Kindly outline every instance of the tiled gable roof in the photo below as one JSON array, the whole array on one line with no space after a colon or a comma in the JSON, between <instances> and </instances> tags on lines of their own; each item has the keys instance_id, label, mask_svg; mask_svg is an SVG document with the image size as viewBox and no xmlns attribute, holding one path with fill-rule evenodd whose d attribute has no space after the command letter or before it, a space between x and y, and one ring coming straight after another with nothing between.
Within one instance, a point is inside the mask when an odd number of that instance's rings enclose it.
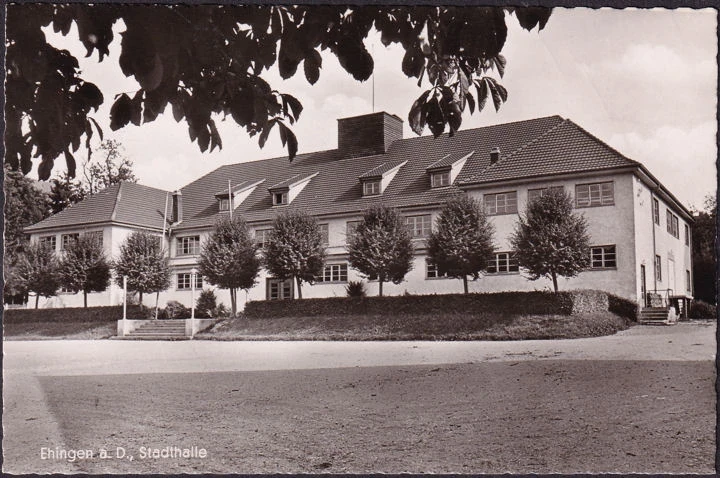
<instances>
[{"instance_id":1,"label":"tiled gable roof","mask_svg":"<svg viewBox=\"0 0 720 478\"><path fill-rule=\"evenodd\" d=\"M440 203L459 189L454 187L430 188L430 179L425 169L448 154L458 158L476 151L467 161L458 178L481 171L489 165L489 151L498 146L504 151L514 151L563 121L559 115L543 118L459 131L451 138L444 134L437 138L430 136L408 138L392 142L386 154L344 159L339 151L333 150L300 154L290 163L287 156L223 166L182 188L184 213L183 222L174 229L201 228L212 226L219 215L213 193L226 187L228 178L234 183L263 179L274 188L293 177L304 178L315 173L319 173L299 194L291 204L273 208L271 197L264 188L257 188L234 210L249 222L269 222L280 212L290 209L301 209L312 215L352 214L359 213L372 204L385 203L398 207L432 205ZM381 196L363 197L359 177L370 171L407 161Z\"/></svg>"},{"instance_id":2,"label":"tiled gable roof","mask_svg":"<svg viewBox=\"0 0 720 478\"><path fill-rule=\"evenodd\" d=\"M497 162L474 174L463 177L459 184L486 183L514 179L588 171L594 171L629 166L637 166L641 164L627 158L597 138L591 135L570 120L565 120L520 148L504 156Z\"/></svg>"},{"instance_id":3,"label":"tiled gable roof","mask_svg":"<svg viewBox=\"0 0 720 478\"><path fill-rule=\"evenodd\" d=\"M244 189L249 185L250 181L244 181L242 182L231 186L232 193L234 194ZM229 193L228 192L228 187L222 189L214 194L215 197L227 197Z\"/></svg>"},{"instance_id":4,"label":"tiled gable roof","mask_svg":"<svg viewBox=\"0 0 720 478\"><path fill-rule=\"evenodd\" d=\"M68 208L44 220L24 229L28 232L52 228L86 225L110 222L114 222L154 228L162 228L165 203L166 191L138 184L126 182L122 182L111 186Z\"/></svg>"}]
</instances>

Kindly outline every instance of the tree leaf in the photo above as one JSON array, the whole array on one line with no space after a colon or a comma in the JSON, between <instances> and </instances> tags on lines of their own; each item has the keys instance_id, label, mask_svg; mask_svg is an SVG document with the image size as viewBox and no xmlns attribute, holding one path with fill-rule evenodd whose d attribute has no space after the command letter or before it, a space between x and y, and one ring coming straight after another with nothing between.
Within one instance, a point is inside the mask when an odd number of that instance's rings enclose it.
<instances>
[{"instance_id":1,"label":"tree leaf","mask_svg":"<svg viewBox=\"0 0 720 478\"><path fill-rule=\"evenodd\" d=\"M486 104L488 96L488 89L486 83L483 79L479 79L475 81L477 91L478 99L477 109L479 113L483 110Z\"/></svg>"},{"instance_id":2,"label":"tree leaf","mask_svg":"<svg viewBox=\"0 0 720 478\"><path fill-rule=\"evenodd\" d=\"M426 110L425 105L427 98L431 92L431 90L426 90L421 96L416 99L411 108L408 117L408 122L413 132L415 132L418 136L422 135L426 122Z\"/></svg>"},{"instance_id":3,"label":"tree leaf","mask_svg":"<svg viewBox=\"0 0 720 478\"><path fill-rule=\"evenodd\" d=\"M135 126L140 126L141 122L142 112L143 90L138 90L132 100L131 115L130 120Z\"/></svg>"},{"instance_id":4,"label":"tree leaf","mask_svg":"<svg viewBox=\"0 0 720 478\"><path fill-rule=\"evenodd\" d=\"M111 108L110 115L111 122L110 126L113 131L115 131L125 126L130 122L132 115L132 102L126 93L122 93L116 100Z\"/></svg>"},{"instance_id":5,"label":"tree leaf","mask_svg":"<svg viewBox=\"0 0 720 478\"><path fill-rule=\"evenodd\" d=\"M263 129L260 134L258 141L260 148L263 148L267 140L270 133L270 132L276 123L276 121L273 117Z\"/></svg>"},{"instance_id":6,"label":"tree leaf","mask_svg":"<svg viewBox=\"0 0 720 478\"><path fill-rule=\"evenodd\" d=\"M101 92L98 87L94 84L89 82L84 82L78 89L76 94L80 96L84 100L84 104L92 108L96 111L103 104L104 98Z\"/></svg>"},{"instance_id":7,"label":"tree leaf","mask_svg":"<svg viewBox=\"0 0 720 478\"><path fill-rule=\"evenodd\" d=\"M278 122L281 138L284 146L287 141L288 154L289 160L292 161L295 157L297 153L298 147L298 143L297 139L295 135L290 128L288 128L283 122Z\"/></svg>"},{"instance_id":8,"label":"tree leaf","mask_svg":"<svg viewBox=\"0 0 720 478\"><path fill-rule=\"evenodd\" d=\"M64 153L67 167L67 172L70 177L74 177L76 173L76 162L74 157L70 152L66 150Z\"/></svg>"},{"instance_id":9,"label":"tree leaf","mask_svg":"<svg viewBox=\"0 0 720 478\"><path fill-rule=\"evenodd\" d=\"M322 62L322 58L319 52L313 49L304 59L304 72L307 80L312 86L318 81L320 73Z\"/></svg>"},{"instance_id":10,"label":"tree leaf","mask_svg":"<svg viewBox=\"0 0 720 478\"><path fill-rule=\"evenodd\" d=\"M466 98L471 114L473 114L475 109L475 101L473 95L468 91L466 94Z\"/></svg>"},{"instance_id":11,"label":"tree leaf","mask_svg":"<svg viewBox=\"0 0 720 478\"><path fill-rule=\"evenodd\" d=\"M446 123L444 114L437 98L434 97L425 103L427 123L428 127L436 138L444 132Z\"/></svg>"},{"instance_id":12,"label":"tree leaf","mask_svg":"<svg viewBox=\"0 0 720 478\"><path fill-rule=\"evenodd\" d=\"M499 54L494 57L491 60L498 72L501 78L504 76L505 68L507 61L503 55Z\"/></svg>"},{"instance_id":13,"label":"tree leaf","mask_svg":"<svg viewBox=\"0 0 720 478\"><path fill-rule=\"evenodd\" d=\"M425 58L417 44L415 42L407 49L403 58L401 67L404 74L409 77L415 77L419 78L425 66Z\"/></svg>"},{"instance_id":14,"label":"tree leaf","mask_svg":"<svg viewBox=\"0 0 720 478\"><path fill-rule=\"evenodd\" d=\"M545 26L550 16L552 10L550 8L542 7L515 7L514 12L522 28L523 28L529 31L539 24L539 30L542 30Z\"/></svg>"},{"instance_id":15,"label":"tree leaf","mask_svg":"<svg viewBox=\"0 0 720 478\"><path fill-rule=\"evenodd\" d=\"M286 102L290 109L290 111L294 120L298 120L303 110L303 107L299 100L298 100L293 96L289 94L282 94L283 102Z\"/></svg>"}]
</instances>

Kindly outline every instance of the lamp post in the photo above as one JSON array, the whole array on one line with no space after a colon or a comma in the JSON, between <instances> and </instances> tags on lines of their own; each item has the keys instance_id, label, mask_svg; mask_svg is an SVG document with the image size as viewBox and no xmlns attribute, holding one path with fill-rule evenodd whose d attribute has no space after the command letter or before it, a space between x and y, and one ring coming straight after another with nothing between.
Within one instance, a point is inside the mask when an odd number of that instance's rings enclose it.
<instances>
[{"instance_id":1,"label":"lamp post","mask_svg":"<svg viewBox=\"0 0 720 478\"><path fill-rule=\"evenodd\" d=\"M191 336L194 335L194 330L195 308L195 290L197 270L196 268L192 268L190 272L191 274Z\"/></svg>"}]
</instances>

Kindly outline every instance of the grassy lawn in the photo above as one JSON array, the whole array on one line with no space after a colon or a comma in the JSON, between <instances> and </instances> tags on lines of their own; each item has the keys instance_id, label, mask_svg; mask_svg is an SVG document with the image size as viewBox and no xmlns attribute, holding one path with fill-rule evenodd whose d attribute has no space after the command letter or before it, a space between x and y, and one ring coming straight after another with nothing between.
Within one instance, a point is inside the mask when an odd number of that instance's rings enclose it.
<instances>
[{"instance_id":1,"label":"grassy lawn","mask_svg":"<svg viewBox=\"0 0 720 478\"><path fill-rule=\"evenodd\" d=\"M117 331L117 322L98 323L97 321L88 322L78 321L63 321L61 322L39 322L7 323L3 324L3 336L4 340L55 340L59 339L80 340L105 339L115 335Z\"/></svg>"},{"instance_id":2,"label":"grassy lawn","mask_svg":"<svg viewBox=\"0 0 720 478\"><path fill-rule=\"evenodd\" d=\"M553 315L530 315L518 316L498 314L486 314L470 315L462 314L402 316L331 316L266 319L249 319L245 318L229 319L218 323L211 329L197 335L196 339L219 340L519 340L573 338L610 335L630 327L630 322L609 312L602 312L577 316Z\"/></svg>"},{"instance_id":3,"label":"grassy lawn","mask_svg":"<svg viewBox=\"0 0 720 478\"><path fill-rule=\"evenodd\" d=\"M93 459L76 462L77 471L93 473L402 473L576 473L581 472L712 473L715 447L714 362L550 360L516 362L242 372L221 372L38 377L49 407L65 439L65 447L75 449L123 447L135 460ZM207 458L140 458L141 447L162 448L168 446L206 448Z\"/></svg>"}]
</instances>

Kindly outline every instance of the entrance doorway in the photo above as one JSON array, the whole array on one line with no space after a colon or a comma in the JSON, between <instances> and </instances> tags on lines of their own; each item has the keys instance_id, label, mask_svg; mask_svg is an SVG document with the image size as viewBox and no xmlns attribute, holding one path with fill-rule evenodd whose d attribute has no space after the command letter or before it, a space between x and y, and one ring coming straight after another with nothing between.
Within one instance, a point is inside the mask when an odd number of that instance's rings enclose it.
<instances>
[{"instance_id":1,"label":"entrance doorway","mask_svg":"<svg viewBox=\"0 0 720 478\"><path fill-rule=\"evenodd\" d=\"M648 306L648 302L646 284L646 272L645 265L641 265L640 271L641 289L641 298L643 306L646 307Z\"/></svg>"}]
</instances>

